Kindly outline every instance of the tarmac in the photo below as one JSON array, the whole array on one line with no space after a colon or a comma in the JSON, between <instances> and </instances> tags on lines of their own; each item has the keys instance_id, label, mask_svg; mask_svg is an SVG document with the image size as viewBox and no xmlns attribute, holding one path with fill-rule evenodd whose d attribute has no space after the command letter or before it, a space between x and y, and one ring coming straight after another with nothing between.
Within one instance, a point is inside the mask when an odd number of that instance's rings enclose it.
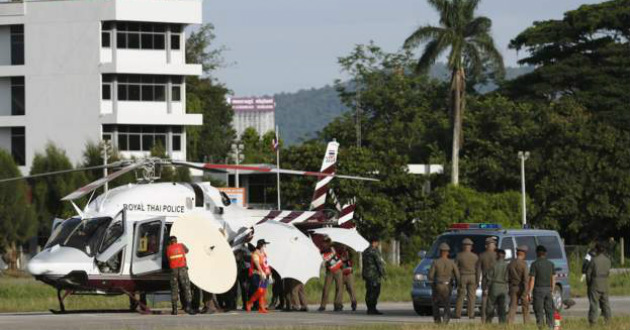
<instances>
[{"instance_id":1,"label":"tarmac","mask_svg":"<svg viewBox=\"0 0 630 330\"><path fill-rule=\"evenodd\" d=\"M164 329L176 330L181 329L244 329L330 327L336 328L351 325L400 324L408 324L432 322L432 317L421 317L416 315L410 303L379 303L379 309L385 314L381 316L366 315L364 307L360 305L358 311L331 312L333 311L319 312L315 311L316 306L311 306L311 312L288 312L272 311L264 316L255 312L247 313L241 311L206 315L143 315L136 313L120 313L87 311L60 315L56 315L49 312L39 313L10 313L0 314L0 330L38 330L42 329L51 330L112 330L135 329L143 330ZM614 316L630 315L630 297L610 297ZM578 298L575 305L564 313L565 317L586 317L589 302L584 298ZM451 322L472 322L466 318ZM473 322L480 322L478 317ZM519 314L517 321L522 320Z\"/></svg>"}]
</instances>

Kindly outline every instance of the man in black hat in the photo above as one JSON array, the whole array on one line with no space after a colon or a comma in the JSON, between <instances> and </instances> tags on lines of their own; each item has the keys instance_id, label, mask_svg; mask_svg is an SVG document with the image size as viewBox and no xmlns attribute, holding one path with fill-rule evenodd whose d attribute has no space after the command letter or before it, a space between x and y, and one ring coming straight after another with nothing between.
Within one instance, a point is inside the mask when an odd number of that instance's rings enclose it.
<instances>
[{"instance_id":1,"label":"man in black hat","mask_svg":"<svg viewBox=\"0 0 630 330\"><path fill-rule=\"evenodd\" d=\"M371 245L363 253L362 276L365 282L366 290L366 294L365 298L367 307L367 315L381 315L382 313L376 309L376 307L380 293L381 285L381 281L385 275L384 263L380 252L378 248L380 241L376 236L371 239Z\"/></svg>"},{"instance_id":2,"label":"man in black hat","mask_svg":"<svg viewBox=\"0 0 630 330\"><path fill-rule=\"evenodd\" d=\"M553 263L546 258L547 250L544 246L540 245L536 247L537 259L531 264L529 275L529 299L533 301L533 307L538 327L542 329L546 323L547 327L553 328L553 316L554 310L552 293L555 286L555 267Z\"/></svg>"},{"instance_id":3,"label":"man in black hat","mask_svg":"<svg viewBox=\"0 0 630 330\"><path fill-rule=\"evenodd\" d=\"M481 277L482 298L481 309L481 316L482 324L486 322L488 299L489 285L488 276L488 272L493 268L496 261L496 237L488 237L485 241L485 246L486 250L480 255L477 265L477 272Z\"/></svg>"},{"instance_id":4,"label":"man in black hat","mask_svg":"<svg viewBox=\"0 0 630 330\"><path fill-rule=\"evenodd\" d=\"M595 255L588 265L586 271L589 305L588 319L590 324L594 325L597 321L600 308L605 321L609 322L611 318L611 310L608 293L609 289L609 278L611 266L611 261L605 254L605 246L601 243L597 243L595 247Z\"/></svg>"}]
</instances>

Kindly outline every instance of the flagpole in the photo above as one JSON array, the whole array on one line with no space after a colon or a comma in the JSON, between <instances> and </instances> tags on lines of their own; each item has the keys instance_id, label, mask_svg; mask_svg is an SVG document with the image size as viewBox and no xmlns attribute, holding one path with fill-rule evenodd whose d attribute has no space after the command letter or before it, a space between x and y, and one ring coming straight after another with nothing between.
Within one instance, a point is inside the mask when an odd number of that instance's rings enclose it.
<instances>
[{"instance_id":1,"label":"flagpole","mask_svg":"<svg viewBox=\"0 0 630 330\"><path fill-rule=\"evenodd\" d=\"M276 141L277 145L276 150L276 154L277 168L279 171L280 167L280 145L278 131L278 127L276 124ZM280 173L278 170L277 175L277 196L278 210L281 210L281 202L280 181Z\"/></svg>"}]
</instances>

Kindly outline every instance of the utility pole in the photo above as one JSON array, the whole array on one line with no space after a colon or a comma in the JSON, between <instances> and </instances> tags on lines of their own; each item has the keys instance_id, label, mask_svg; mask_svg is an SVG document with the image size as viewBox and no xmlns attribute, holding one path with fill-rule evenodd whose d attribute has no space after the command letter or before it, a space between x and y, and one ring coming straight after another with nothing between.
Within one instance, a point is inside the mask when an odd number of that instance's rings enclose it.
<instances>
[{"instance_id":1,"label":"utility pole","mask_svg":"<svg viewBox=\"0 0 630 330\"><path fill-rule=\"evenodd\" d=\"M242 153L244 149L244 145L241 141L237 141L231 146L232 148L232 156L234 157L236 165L238 166L244 160L244 156ZM236 188L240 188L239 175L239 170L238 167L235 171L235 184Z\"/></svg>"},{"instance_id":2,"label":"utility pole","mask_svg":"<svg viewBox=\"0 0 630 330\"><path fill-rule=\"evenodd\" d=\"M103 176L106 177L108 176L108 167L107 169L108 161L108 155L112 152L108 152L111 147L111 146L108 140L103 140L102 142L103 148L102 152L103 156L103 166L104 164L103 172ZM106 181L104 185L104 192L108 192L108 182Z\"/></svg>"},{"instance_id":3,"label":"utility pole","mask_svg":"<svg viewBox=\"0 0 630 330\"><path fill-rule=\"evenodd\" d=\"M360 149L362 145L361 118L360 95L360 91L358 88L358 83L357 85L357 89L356 96L357 94L356 103L356 126L357 146Z\"/></svg>"},{"instance_id":4,"label":"utility pole","mask_svg":"<svg viewBox=\"0 0 630 330\"><path fill-rule=\"evenodd\" d=\"M530 152L526 151L528 152L519 151L518 153L518 157L521 161L521 179L522 201L522 224L524 229L527 225L526 210L526 195L525 172L525 161L529 158L530 154Z\"/></svg>"},{"instance_id":5,"label":"utility pole","mask_svg":"<svg viewBox=\"0 0 630 330\"><path fill-rule=\"evenodd\" d=\"M279 131L279 127L280 126L276 125L274 145L274 148L276 152L276 165L278 170L277 175L277 206L278 210L281 210L281 195L280 186L281 188L280 181L280 150Z\"/></svg>"}]
</instances>

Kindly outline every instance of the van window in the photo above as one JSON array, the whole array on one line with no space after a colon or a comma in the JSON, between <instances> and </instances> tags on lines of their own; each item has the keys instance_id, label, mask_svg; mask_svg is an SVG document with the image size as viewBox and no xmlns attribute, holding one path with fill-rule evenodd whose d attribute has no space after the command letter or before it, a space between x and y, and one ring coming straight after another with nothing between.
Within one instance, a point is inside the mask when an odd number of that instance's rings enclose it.
<instances>
[{"instance_id":1,"label":"van window","mask_svg":"<svg viewBox=\"0 0 630 330\"><path fill-rule=\"evenodd\" d=\"M513 237L509 236L510 237L503 237L500 243L500 247L499 248L507 251L508 250L512 251L511 254L512 257L516 256L515 255Z\"/></svg>"},{"instance_id":2,"label":"van window","mask_svg":"<svg viewBox=\"0 0 630 330\"><path fill-rule=\"evenodd\" d=\"M562 248L560 244L557 236L540 236L537 237L539 245L545 246L547 250L547 259L562 259L563 257Z\"/></svg>"},{"instance_id":3,"label":"van window","mask_svg":"<svg viewBox=\"0 0 630 330\"><path fill-rule=\"evenodd\" d=\"M491 237L488 235L467 235L463 234L461 235L443 235L439 237L434 243L427 255L428 258L432 258L434 259L439 258L439 245L442 243L447 243L450 248L449 258L454 258L462 249L462 241L466 238L470 238L473 242L473 252L479 254L485 251L485 241L487 237Z\"/></svg>"},{"instance_id":4,"label":"van window","mask_svg":"<svg viewBox=\"0 0 630 330\"><path fill-rule=\"evenodd\" d=\"M525 245L529 248L528 249L526 256L526 260L535 260L536 258L536 241L534 237L535 236L517 236L516 239L517 246Z\"/></svg>"}]
</instances>

